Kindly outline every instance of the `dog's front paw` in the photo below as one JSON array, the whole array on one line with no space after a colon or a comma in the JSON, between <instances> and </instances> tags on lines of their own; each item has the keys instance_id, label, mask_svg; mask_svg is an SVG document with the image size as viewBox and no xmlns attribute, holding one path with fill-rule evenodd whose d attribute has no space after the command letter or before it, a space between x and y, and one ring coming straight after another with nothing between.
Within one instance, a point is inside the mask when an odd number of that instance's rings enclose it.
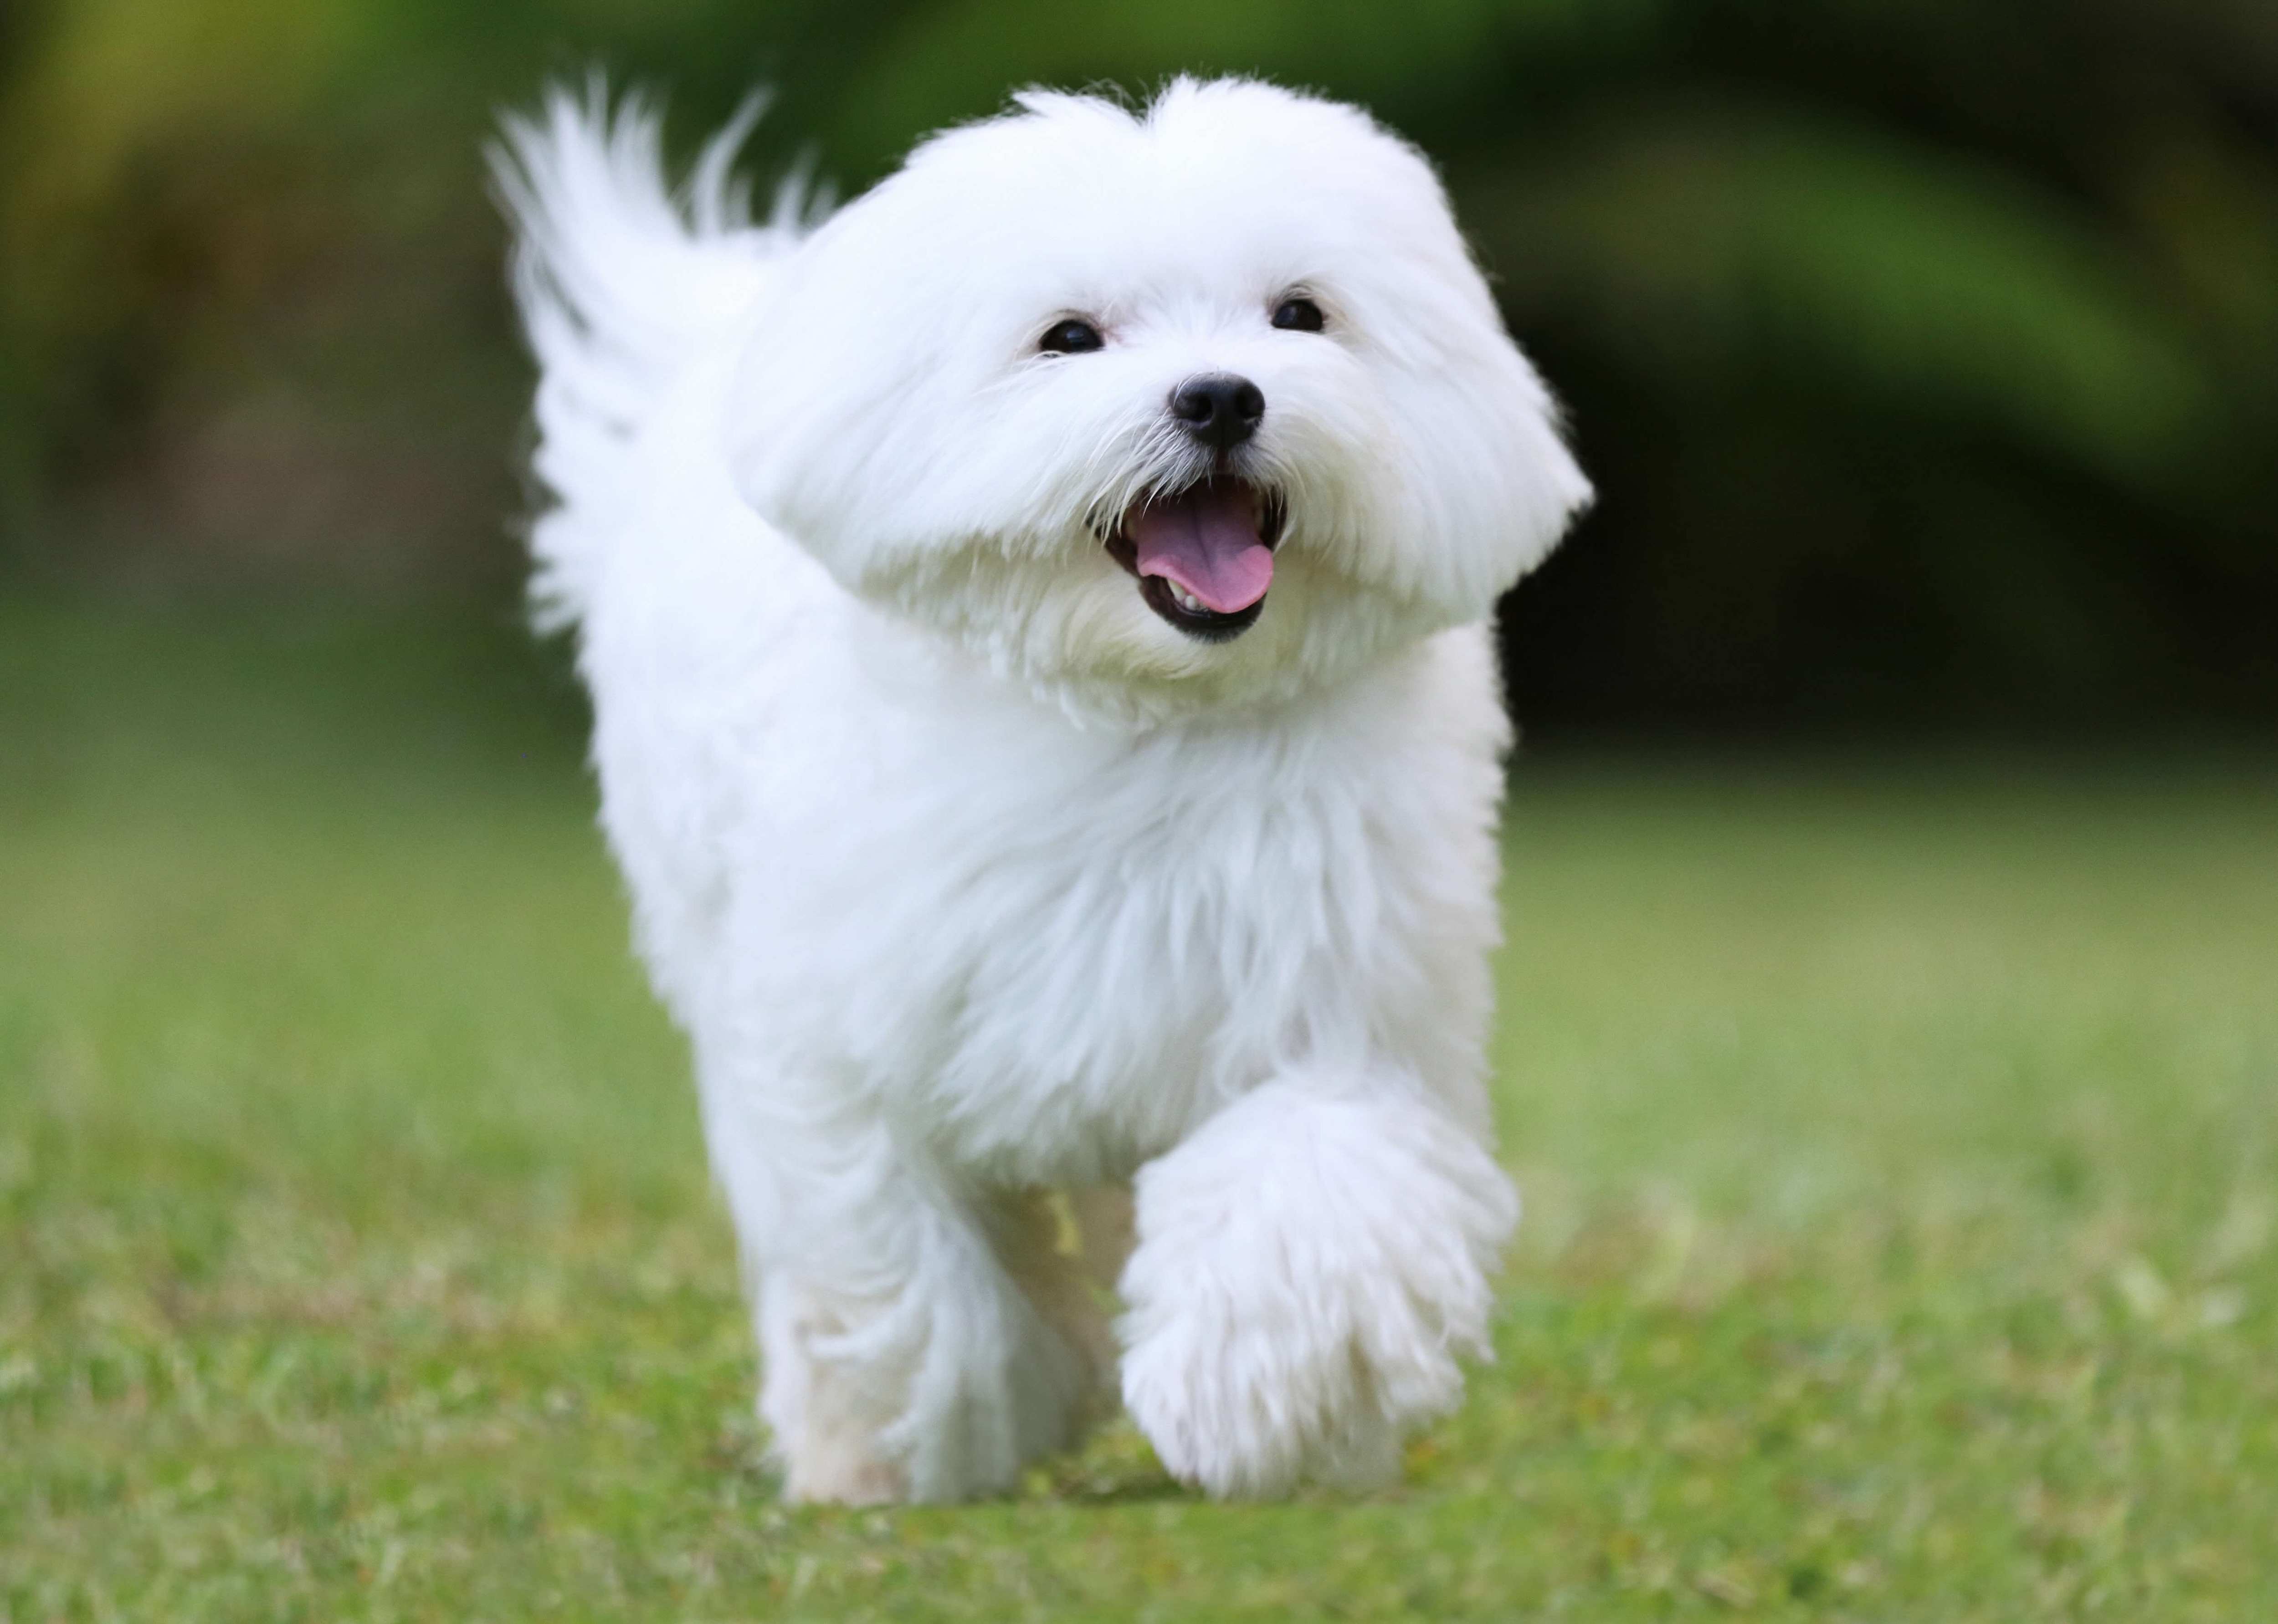
<instances>
[{"instance_id":1,"label":"dog's front paw","mask_svg":"<svg viewBox=\"0 0 2278 1624\"><path fill-rule=\"evenodd\" d=\"M1396 1473L1401 1437L1410 1425L1453 1408L1463 1391L1455 1349L1483 1350L1489 1298L1485 1275L1516 1217L1516 1194L1482 1148L1438 1110L1410 1095L1326 1094L1290 1083L1259 1088L1214 1118L1194 1138L1143 1171L1136 1184L1139 1243L1122 1277L1125 1403L1171 1473L1219 1497L1277 1495L1306 1480L1365 1488Z\"/></svg>"},{"instance_id":2,"label":"dog's front paw","mask_svg":"<svg viewBox=\"0 0 2278 1624\"><path fill-rule=\"evenodd\" d=\"M1285 1494L1307 1479L1358 1491L1381 1486L1398 1474L1401 1426L1384 1408L1350 1338L1315 1335L1288 1324L1245 1323L1238 1308L1224 1301L1133 1315L1156 1323L1132 1344L1122 1368L1126 1407L1172 1475L1218 1498L1260 1498ZM1445 1407L1460 1391L1460 1377L1442 1353L1444 1401L1431 1407Z\"/></svg>"}]
</instances>

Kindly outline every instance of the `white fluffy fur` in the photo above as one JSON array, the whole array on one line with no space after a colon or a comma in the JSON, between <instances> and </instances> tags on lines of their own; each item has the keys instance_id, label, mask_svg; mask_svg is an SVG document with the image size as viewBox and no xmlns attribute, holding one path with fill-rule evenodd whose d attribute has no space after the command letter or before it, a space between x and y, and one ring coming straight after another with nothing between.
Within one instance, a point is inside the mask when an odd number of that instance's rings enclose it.
<instances>
[{"instance_id":1,"label":"white fluffy fur","mask_svg":"<svg viewBox=\"0 0 2278 1624\"><path fill-rule=\"evenodd\" d=\"M512 124L501 179L522 230L519 289L541 368L536 470L558 499L533 530L540 605L580 629L607 830L631 887L642 955L693 1047L708 1142L746 1257L765 1367L761 1401L793 1498L943 1499L1000 1490L1110 1406L1120 1395L1173 1472L1218 1494L1277 1494L1306 1479L1368 1483L1395 1470L1401 1433L1458 1400L1457 1351L1484 1349L1491 1271L1517 1200L1490 1156L1479 1048L1488 1012L1502 719L1487 623L1497 596L1547 552L1586 494L1539 381L1505 333L1427 164L1357 111L1246 81L1178 81L1142 113L1093 98L1031 93L1007 116L934 137L894 176L811 229L794 194L755 228L725 181L735 134L711 147L677 202L661 179L654 117L557 94L539 122ZM1169 391L1204 370L1248 375L1269 403L1241 471L1288 492L1288 522L1262 618L1231 643L1193 641L1150 612L1093 530L1144 493L1196 477L1204 456L1166 422ZM1039 355L1038 334L1075 315L1107 334L1097 353ZM1042 1190L1081 1187L1085 1247L1065 1247ZM1327 311L1324 332L1276 330L1268 314L1295 290ZM1112 1277L1122 1247L1124 1315L1110 1329L1084 1261Z\"/></svg>"}]
</instances>

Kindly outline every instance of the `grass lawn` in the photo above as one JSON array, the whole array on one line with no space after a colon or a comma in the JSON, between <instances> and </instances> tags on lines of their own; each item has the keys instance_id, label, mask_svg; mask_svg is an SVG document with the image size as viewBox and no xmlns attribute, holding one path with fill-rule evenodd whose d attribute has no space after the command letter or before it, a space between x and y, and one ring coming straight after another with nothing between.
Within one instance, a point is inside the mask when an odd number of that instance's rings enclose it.
<instances>
[{"instance_id":1,"label":"grass lawn","mask_svg":"<svg viewBox=\"0 0 2278 1624\"><path fill-rule=\"evenodd\" d=\"M727 1228L707 1186L681 1048L638 981L577 764L574 708L501 634L456 643L290 617L226 628L21 606L0 612L0 1620L1434 1618L2255 1620L2278 1618L2278 763L2226 758L2007 766L1994 752L1785 761L1558 757L1523 764L1514 801L1498 1091L1529 1210L1504 1281L1496 1351L1462 1413L1413 1445L1403 1487L1379 1497L1219 1507L1176 1491L1128 1430L1039 1471L1005 1502L884 1513L776 1507L749 1406L754 1378Z\"/></svg>"}]
</instances>

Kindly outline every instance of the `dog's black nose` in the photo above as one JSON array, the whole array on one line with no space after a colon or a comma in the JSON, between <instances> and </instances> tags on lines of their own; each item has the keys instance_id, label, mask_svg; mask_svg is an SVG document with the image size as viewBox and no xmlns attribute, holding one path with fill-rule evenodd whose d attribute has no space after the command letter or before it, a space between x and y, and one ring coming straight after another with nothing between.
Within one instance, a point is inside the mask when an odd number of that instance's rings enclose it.
<instances>
[{"instance_id":1,"label":"dog's black nose","mask_svg":"<svg viewBox=\"0 0 2278 1624\"><path fill-rule=\"evenodd\" d=\"M1223 451L1250 438L1263 417L1266 405L1262 393L1252 381L1238 376L1219 374L1194 377L1181 384L1171 395L1171 413L1191 435L1204 443Z\"/></svg>"}]
</instances>

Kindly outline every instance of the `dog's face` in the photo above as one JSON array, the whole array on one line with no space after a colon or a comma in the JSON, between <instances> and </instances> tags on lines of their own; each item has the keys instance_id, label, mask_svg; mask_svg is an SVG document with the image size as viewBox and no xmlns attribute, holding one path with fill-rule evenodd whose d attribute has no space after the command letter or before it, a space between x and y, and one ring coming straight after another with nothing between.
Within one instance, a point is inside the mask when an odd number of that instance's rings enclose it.
<instances>
[{"instance_id":1,"label":"dog's face","mask_svg":"<svg viewBox=\"0 0 2278 1624\"><path fill-rule=\"evenodd\" d=\"M840 211L789 260L745 360L730 430L738 484L753 505L865 600L928 625L1066 702L1143 720L1293 693L1334 678L1391 645L1487 614L1496 597L1548 550L1589 489L1559 439L1549 398L1503 328L1426 164L1356 111L1246 81L1177 82L1142 117L1096 98L1031 94L1014 115L936 136L895 176Z\"/></svg>"}]
</instances>

